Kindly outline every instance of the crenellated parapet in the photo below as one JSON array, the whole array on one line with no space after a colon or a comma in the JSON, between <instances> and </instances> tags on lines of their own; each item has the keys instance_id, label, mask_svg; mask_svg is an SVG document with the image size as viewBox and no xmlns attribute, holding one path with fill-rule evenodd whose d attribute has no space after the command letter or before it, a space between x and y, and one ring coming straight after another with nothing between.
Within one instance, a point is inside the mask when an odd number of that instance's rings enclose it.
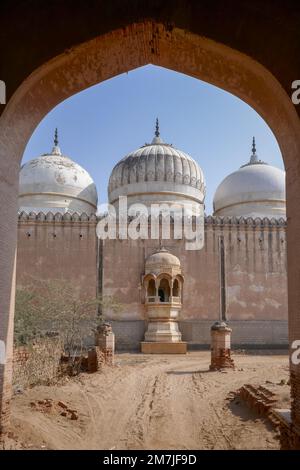
<instances>
[{"instance_id":1,"label":"crenellated parapet","mask_svg":"<svg viewBox=\"0 0 300 470\"><path fill-rule=\"evenodd\" d=\"M258 217L254 218L250 217L243 217L237 218L239 217L219 216L214 216L208 215L210 216L205 216L205 225L224 226L249 227L253 228L255 227L259 228L274 227L286 227L287 223L285 218L271 218L271 219L267 217L263 218Z\"/></svg>"},{"instance_id":2,"label":"crenellated parapet","mask_svg":"<svg viewBox=\"0 0 300 470\"><path fill-rule=\"evenodd\" d=\"M286 218L262 218L258 217L254 218L250 217L241 217L215 216L209 215L204 217L204 222L205 226L215 226L261 228L259 229L274 227L285 228L287 224ZM66 222L70 223L74 222L91 223L96 223L105 217L105 214L100 216L95 214L88 215L85 213L69 213L71 212L62 213L58 212L54 213L50 211L46 213L44 212L33 212L27 213L23 211L18 213L18 222ZM131 216L132 217L128 217L128 224L135 218ZM172 216L170 216L170 221L172 225L174 221ZM151 218L149 215L148 222L151 223ZM160 215L160 220L164 220L164 217ZM190 217L195 221L195 215Z\"/></svg>"},{"instance_id":3,"label":"crenellated parapet","mask_svg":"<svg viewBox=\"0 0 300 470\"><path fill-rule=\"evenodd\" d=\"M78 214L77 212L73 213L68 212L64 213L58 212L54 213L50 211L46 213L42 212L35 213L34 212L27 213L23 211L18 213L18 222L23 223L29 222L32 223L36 222L39 223L72 223L89 223L96 224L100 218L95 214L88 215L85 213Z\"/></svg>"}]
</instances>

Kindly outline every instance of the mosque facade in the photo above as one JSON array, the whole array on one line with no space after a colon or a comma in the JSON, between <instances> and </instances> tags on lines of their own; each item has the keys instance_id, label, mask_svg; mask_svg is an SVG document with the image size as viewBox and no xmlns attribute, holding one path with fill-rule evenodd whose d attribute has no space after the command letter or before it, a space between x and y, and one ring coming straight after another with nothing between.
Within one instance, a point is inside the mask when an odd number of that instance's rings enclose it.
<instances>
[{"instance_id":1,"label":"mosque facade","mask_svg":"<svg viewBox=\"0 0 300 470\"><path fill-rule=\"evenodd\" d=\"M159 306L161 312L169 304L178 317L178 327L168 326L168 337L179 337L191 348L206 348L210 343L210 327L217 320L225 320L232 329L232 342L235 347L286 347L288 343L287 320L287 289L285 172L258 159L254 138L250 160L222 181L215 192L213 215L206 215L204 206L206 185L203 172L197 162L189 155L162 140L157 123L153 140L123 158L112 170L108 186L108 202L120 213L120 197L127 197L128 207L141 203L148 209L157 204L171 206L170 236L165 237L162 229L163 219L159 218L158 237L151 237L151 220L147 219L148 238L98 238L96 228L103 215L97 215L97 190L91 177L84 169L61 152L56 134L52 151L24 164L20 171L17 271L17 285L21 285L33 278L68 280L82 296L111 296L122 306L118 312L105 309L102 313L112 324L116 337L117 350L137 350L145 338L166 333L149 329L149 315L154 315ZM188 213L193 225L199 216L203 221L203 248L194 250L187 249L185 237L177 238L174 220L183 207ZM153 260L160 260L159 271ZM130 224L130 215L125 221Z\"/></svg>"}]
</instances>

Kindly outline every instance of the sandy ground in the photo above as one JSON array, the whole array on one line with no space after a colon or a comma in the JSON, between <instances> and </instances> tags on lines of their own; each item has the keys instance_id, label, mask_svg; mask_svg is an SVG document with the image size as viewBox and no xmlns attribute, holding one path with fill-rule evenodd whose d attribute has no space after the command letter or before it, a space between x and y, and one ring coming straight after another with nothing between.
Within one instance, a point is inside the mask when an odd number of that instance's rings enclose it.
<instances>
[{"instance_id":1,"label":"sandy ground","mask_svg":"<svg viewBox=\"0 0 300 470\"><path fill-rule=\"evenodd\" d=\"M237 369L224 372L208 372L210 356L208 352L193 352L183 356L149 356L138 354L120 354L116 356L116 365L112 368L105 367L103 371L92 375L84 374L60 386L34 388L14 397L12 407L12 431L14 437L6 447L38 449L224 449L279 449L278 436L271 426L252 412L242 402L228 400L228 394L246 383L261 384L281 391L281 405L287 408L289 399L288 385L277 385L288 380L288 357L280 355L238 355L234 357ZM30 405L31 401L47 399L62 401L78 412L78 420L72 420L55 412L40 412Z\"/></svg>"}]
</instances>

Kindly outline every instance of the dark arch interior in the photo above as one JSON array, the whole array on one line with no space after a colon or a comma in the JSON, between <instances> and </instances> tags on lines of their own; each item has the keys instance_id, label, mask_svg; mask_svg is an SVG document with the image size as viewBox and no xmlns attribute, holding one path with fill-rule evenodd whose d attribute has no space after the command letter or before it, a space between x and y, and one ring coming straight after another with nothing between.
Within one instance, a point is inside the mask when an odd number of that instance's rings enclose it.
<instances>
[{"instance_id":1,"label":"dark arch interior","mask_svg":"<svg viewBox=\"0 0 300 470\"><path fill-rule=\"evenodd\" d=\"M170 296L170 287L169 283L167 279L163 278L160 282L158 293L160 300L160 302L169 302Z\"/></svg>"},{"instance_id":2,"label":"dark arch interior","mask_svg":"<svg viewBox=\"0 0 300 470\"><path fill-rule=\"evenodd\" d=\"M179 297L179 283L177 279L175 279L173 285L173 296L175 297Z\"/></svg>"}]
</instances>

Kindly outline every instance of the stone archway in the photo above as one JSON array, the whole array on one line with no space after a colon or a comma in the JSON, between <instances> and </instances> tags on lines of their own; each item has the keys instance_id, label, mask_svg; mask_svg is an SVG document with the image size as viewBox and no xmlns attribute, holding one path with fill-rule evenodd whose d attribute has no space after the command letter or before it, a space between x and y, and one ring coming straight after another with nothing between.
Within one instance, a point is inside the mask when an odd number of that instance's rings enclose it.
<instances>
[{"instance_id":1,"label":"stone archway","mask_svg":"<svg viewBox=\"0 0 300 470\"><path fill-rule=\"evenodd\" d=\"M287 174L288 256L288 284L290 341L300 338L300 247L298 231L300 224L300 120L290 99L280 84L268 70L250 57L219 43L176 27L171 28L149 20L112 31L68 50L36 69L19 87L11 98L0 118L0 218L0 260L1 264L0 281L1 310L0 339L5 343L7 355L6 365L0 364L0 432L7 428L9 420L9 406L11 386L15 256L16 249L17 205L18 178L19 166L25 146L38 123L57 104L76 93L119 74L150 63L189 75L217 86L241 98L261 115L275 134L282 153ZM292 405L292 416L295 424L300 425L300 366L291 365Z\"/></svg>"}]
</instances>

